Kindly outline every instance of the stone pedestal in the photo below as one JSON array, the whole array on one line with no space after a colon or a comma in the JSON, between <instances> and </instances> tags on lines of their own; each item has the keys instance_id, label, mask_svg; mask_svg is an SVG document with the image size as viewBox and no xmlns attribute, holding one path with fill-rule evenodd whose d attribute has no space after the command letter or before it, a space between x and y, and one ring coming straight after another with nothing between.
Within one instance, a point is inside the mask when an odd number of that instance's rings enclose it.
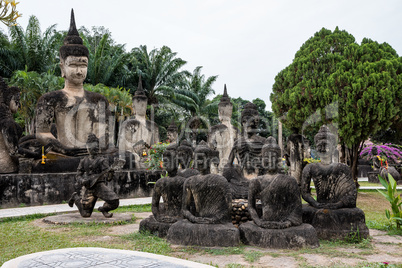
<instances>
[{"instance_id":1,"label":"stone pedestal","mask_svg":"<svg viewBox=\"0 0 402 268\"><path fill-rule=\"evenodd\" d=\"M357 235L361 238L369 238L369 231L365 223L365 214L361 209L357 208L328 209L317 209L307 205L303 205L303 222L311 224L316 230L319 239L330 240L343 239Z\"/></svg>"},{"instance_id":2,"label":"stone pedestal","mask_svg":"<svg viewBox=\"0 0 402 268\"><path fill-rule=\"evenodd\" d=\"M149 231L150 233L162 238L166 237L169 229L172 225L174 223L170 223L158 222L152 214L151 216L145 219L140 222L139 231L141 232L145 231Z\"/></svg>"},{"instance_id":3,"label":"stone pedestal","mask_svg":"<svg viewBox=\"0 0 402 268\"><path fill-rule=\"evenodd\" d=\"M215 246L226 247L231 247L238 246L240 242L240 234L239 230L230 223L220 224L194 224L186 220L182 220L173 224L170 228L168 232L167 238L168 242L173 244L186 245L194 245L211 247Z\"/></svg>"},{"instance_id":4,"label":"stone pedestal","mask_svg":"<svg viewBox=\"0 0 402 268\"><path fill-rule=\"evenodd\" d=\"M286 249L307 247L314 248L319 247L319 242L316 230L309 224L304 224L297 226L287 228L283 229L265 229L258 226L253 222L249 220L249 222L242 224L239 228L242 242L247 245L257 246L267 248Z\"/></svg>"}]
</instances>

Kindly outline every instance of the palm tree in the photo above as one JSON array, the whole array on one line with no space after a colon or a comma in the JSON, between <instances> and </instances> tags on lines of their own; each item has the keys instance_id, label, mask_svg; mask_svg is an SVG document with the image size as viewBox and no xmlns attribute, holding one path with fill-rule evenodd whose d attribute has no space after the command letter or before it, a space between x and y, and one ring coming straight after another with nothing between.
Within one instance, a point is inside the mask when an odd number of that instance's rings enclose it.
<instances>
[{"instance_id":1,"label":"palm tree","mask_svg":"<svg viewBox=\"0 0 402 268\"><path fill-rule=\"evenodd\" d=\"M135 48L131 51L132 56L131 61L131 67L136 76L132 77L138 81L138 77L141 76L144 89L148 98L148 104L152 105L154 104L181 101L192 101L184 95L177 94L177 90L185 86L186 78L190 73L187 71L179 71L187 62L176 57L177 53L171 51L170 47L164 46L160 49L154 49L148 53L146 45Z\"/></svg>"},{"instance_id":2,"label":"palm tree","mask_svg":"<svg viewBox=\"0 0 402 268\"><path fill-rule=\"evenodd\" d=\"M18 55L18 60L20 61L20 65L26 66L27 71L35 71L41 73L46 72L50 70L54 72L58 65L59 60L58 57L58 49L61 45L62 41L62 34L56 31L56 24L53 25L47 28L43 34L42 34L39 21L35 16L31 16L26 29L25 32L22 27L18 25L16 26L10 27L10 32L12 48Z\"/></svg>"},{"instance_id":3,"label":"palm tree","mask_svg":"<svg viewBox=\"0 0 402 268\"><path fill-rule=\"evenodd\" d=\"M17 51L13 50L11 43L8 38L7 35L0 31L0 76L9 78L10 77L11 77L14 70L23 69L24 67L20 60L19 59L19 55Z\"/></svg>"},{"instance_id":4,"label":"palm tree","mask_svg":"<svg viewBox=\"0 0 402 268\"><path fill-rule=\"evenodd\" d=\"M82 36L84 44L89 50L89 60L87 78L86 82L96 85L99 83L109 86L126 86L120 77L122 77L122 73L127 69L126 64L129 55L125 52L124 45L114 45L114 42L109 31L102 27L93 27L91 32L86 29L83 27L79 30L83 33Z\"/></svg>"},{"instance_id":5,"label":"palm tree","mask_svg":"<svg viewBox=\"0 0 402 268\"><path fill-rule=\"evenodd\" d=\"M211 115L216 115L218 112L218 101L212 101L207 98L216 92L212 89L212 85L216 80L218 76L211 76L207 78L201 72L202 66L197 66L194 70L190 75L186 81L186 86L182 89L178 90L178 94L186 95L187 97L192 99L192 102L185 102L180 105L190 112L190 118L186 121L188 122L187 127L191 128L193 143L198 138L205 139L205 136L210 124ZM196 138L196 136L200 134L200 131L202 137Z\"/></svg>"}]
</instances>

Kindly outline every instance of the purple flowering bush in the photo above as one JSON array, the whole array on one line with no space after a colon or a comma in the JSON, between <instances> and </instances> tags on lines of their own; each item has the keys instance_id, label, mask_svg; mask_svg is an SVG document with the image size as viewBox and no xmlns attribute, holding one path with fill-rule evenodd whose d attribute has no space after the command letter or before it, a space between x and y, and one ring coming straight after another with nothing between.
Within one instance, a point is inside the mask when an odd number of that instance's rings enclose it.
<instances>
[{"instance_id":1,"label":"purple flowering bush","mask_svg":"<svg viewBox=\"0 0 402 268\"><path fill-rule=\"evenodd\" d=\"M402 146L397 145L389 143L384 144L380 145L371 143L368 143L362 150L360 154L360 158L361 157L372 162L380 157L384 163L387 160L388 164L398 164L402 158Z\"/></svg>"}]
</instances>

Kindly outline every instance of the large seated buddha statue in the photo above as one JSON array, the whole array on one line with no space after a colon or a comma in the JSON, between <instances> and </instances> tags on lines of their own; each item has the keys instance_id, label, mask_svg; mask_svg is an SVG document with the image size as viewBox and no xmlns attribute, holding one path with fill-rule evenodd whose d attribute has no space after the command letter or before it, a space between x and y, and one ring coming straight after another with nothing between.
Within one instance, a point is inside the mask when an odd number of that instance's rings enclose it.
<instances>
[{"instance_id":1,"label":"large seated buddha statue","mask_svg":"<svg viewBox=\"0 0 402 268\"><path fill-rule=\"evenodd\" d=\"M77 31L73 11L72 11L69 31L60 50L60 65L62 77L65 77L65 85L63 89L44 94L38 101L36 109L36 138L44 145L50 145L52 150L57 153L70 156L74 156L87 153L85 146L89 135L94 134L99 140L100 147L102 151L108 148L109 143L108 136L109 107L107 99L100 94L84 90L83 83L86 77L88 65L88 57L89 53ZM57 131L57 138L51 133L51 123L55 123Z\"/></svg>"},{"instance_id":2,"label":"large seated buddha statue","mask_svg":"<svg viewBox=\"0 0 402 268\"><path fill-rule=\"evenodd\" d=\"M274 137L269 137L267 142L262 149L262 161L261 166L264 174L255 178L250 181L248 200L248 208L252 221L241 224L239 228L241 235L242 242L246 244L262 247L275 248L285 248L318 247L319 243L315 229L309 224L302 224L302 206L300 196L300 190L296 179L287 175L281 174L281 150ZM257 206L257 201L262 204Z\"/></svg>"},{"instance_id":3,"label":"large seated buddha statue","mask_svg":"<svg viewBox=\"0 0 402 268\"><path fill-rule=\"evenodd\" d=\"M365 222L365 216L363 211L356 207L357 191L350 169L347 165L340 163L332 163L333 154L336 142L335 135L331 133L328 127L323 125L314 138L317 152L322 162L309 164L304 168L302 174L301 188L302 198L309 204L303 205L303 222L312 224L316 228L319 239L343 239L350 235L359 234L361 238L368 238L369 232ZM314 183L315 189L317 196L315 200L311 194L311 179Z\"/></svg>"},{"instance_id":4,"label":"large seated buddha statue","mask_svg":"<svg viewBox=\"0 0 402 268\"><path fill-rule=\"evenodd\" d=\"M210 149L203 140L195 149L195 166L201 174L188 178L184 183L183 190L182 211L184 219L176 222L170 228L167 235L167 240L174 244L208 246L237 246L240 241L240 235L238 230L231 222L232 201L229 184L225 178L216 174L210 174L210 167L211 161L217 157L218 153Z\"/></svg>"}]
</instances>

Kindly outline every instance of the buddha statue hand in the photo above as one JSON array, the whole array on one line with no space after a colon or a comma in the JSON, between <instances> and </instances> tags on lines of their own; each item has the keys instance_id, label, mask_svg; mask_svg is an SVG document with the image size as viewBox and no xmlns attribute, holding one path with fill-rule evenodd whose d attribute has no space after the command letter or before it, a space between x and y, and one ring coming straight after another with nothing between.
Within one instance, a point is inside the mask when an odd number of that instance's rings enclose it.
<instances>
[{"instance_id":1,"label":"buddha statue hand","mask_svg":"<svg viewBox=\"0 0 402 268\"><path fill-rule=\"evenodd\" d=\"M178 222L176 221L180 218L166 215L160 216L162 215L159 215L155 217L158 222L171 223Z\"/></svg>"}]
</instances>

